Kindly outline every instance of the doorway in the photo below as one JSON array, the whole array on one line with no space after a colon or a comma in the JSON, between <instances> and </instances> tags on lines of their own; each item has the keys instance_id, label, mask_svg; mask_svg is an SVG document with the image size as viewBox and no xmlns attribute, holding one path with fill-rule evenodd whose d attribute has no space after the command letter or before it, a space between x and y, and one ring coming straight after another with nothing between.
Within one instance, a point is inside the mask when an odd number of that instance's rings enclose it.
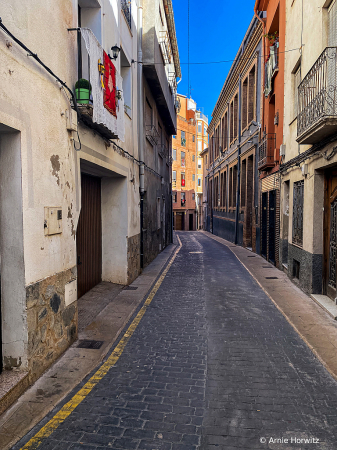
<instances>
[{"instance_id":1,"label":"doorway","mask_svg":"<svg viewBox=\"0 0 337 450\"><path fill-rule=\"evenodd\" d=\"M79 218L76 237L77 253L77 267L78 299L95 286L102 281L102 229L101 206L101 179L87 174L81 173L81 210Z\"/></svg>"},{"instance_id":2,"label":"doorway","mask_svg":"<svg viewBox=\"0 0 337 450\"><path fill-rule=\"evenodd\" d=\"M336 272L337 244L337 170L333 170L328 173L325 180L325 202L324 209L325 213L324 218L324 276L323 275L324 283L324 293L332 299L336 299Z\"/></svg>"},{"instance_id":3,"label":"doorway","mask_svg":"<svg viewBox=\"0 0 337 450\"><path fill-rule=\"evenodd\" d=\"M178 231L180 231L184 230L184 213L181 212L177 212L176 215L176 225L175 229Z\"/></svg>"},{"instance_id":4,"label":"doorway","mask_svg":"<svg viewBox=\"0 0 337 450\"><path fill-rule=\"evenodd\" d=\"M193 231L193 213L191 214L189 214L189 231Z\"/></svg>"},{"instance_id":5,"label":"doorway","mask_svg":"<svg viewBox=\"0 0 337 450\"><path fill-rule=\"evenodd\" d=\"M275 230L276 224L276 192L277 191L273 190L269 192L269 239L268 258L274 265L275 263L275 246L276 228Z\"/></svg>"},{"instance_id":6,"label":"doorway","mask_svg":"<svg viewBox=\"0 0 337 450\"><path fill-rule=\"evenodd\" d=\"M262 208L261 229L261 235L262 233L261 242L261 255L266 258L267 258L267 219L268 213L267 209L268 201L268 194L269 193L266 192L262 193Z\"/></svg>"}]
</instances>

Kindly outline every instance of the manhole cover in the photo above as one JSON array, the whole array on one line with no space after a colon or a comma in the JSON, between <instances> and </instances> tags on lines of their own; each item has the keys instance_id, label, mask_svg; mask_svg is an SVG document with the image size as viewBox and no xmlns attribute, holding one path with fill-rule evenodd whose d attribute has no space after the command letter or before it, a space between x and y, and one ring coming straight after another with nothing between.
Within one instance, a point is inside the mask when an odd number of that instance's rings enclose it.
<instances>
[{"instance_id":1,"label":"manhole cover","mask_svg":"<svg viewBox=\"0 0 337 450\"><path fill-rule=\"evenodd\" d=\"M138 288L139 287L131 286L127 286L123 289L126 290L137 290Z\"/></svg>"},{"instance_id":2,"label":"manhole cover","mask_svg":"<svg viewBox=\"0 0 337 450\"><path fill-rule=\"evenodd\" d=\"M84 340L80 341L77 347L77 348L96 349L100 349L104 341L87 340Z\"/></svg>"},{"instance_id":3,"label":"manhole cover","mask_svg":"<svg viewBox=\"0 0 337 450\"><path fill-rule=\"evenodd\" d=\"M274 277L270 276L272 277L264 277L267 279L278 279L278 277Z\"/></svg>"}]
</instances>

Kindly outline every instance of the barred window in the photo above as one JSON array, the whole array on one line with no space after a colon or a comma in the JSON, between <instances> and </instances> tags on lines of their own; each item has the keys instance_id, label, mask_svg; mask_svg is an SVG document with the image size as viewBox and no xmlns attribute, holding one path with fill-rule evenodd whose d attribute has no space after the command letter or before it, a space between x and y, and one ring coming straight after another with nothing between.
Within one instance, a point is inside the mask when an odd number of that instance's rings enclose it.
<instances>
[{"instance_id":1,"label":"barred window","mask_svg":"<svg viewBox=\"0 0 337 450\"><path fill-rule=\"evenodd\" d=\"M292 240L294 244L301 246L303 245L303 212L304 190L304 180L302 180L294 183L293 194L293 238Z\"/></svg>"}]
</instances>

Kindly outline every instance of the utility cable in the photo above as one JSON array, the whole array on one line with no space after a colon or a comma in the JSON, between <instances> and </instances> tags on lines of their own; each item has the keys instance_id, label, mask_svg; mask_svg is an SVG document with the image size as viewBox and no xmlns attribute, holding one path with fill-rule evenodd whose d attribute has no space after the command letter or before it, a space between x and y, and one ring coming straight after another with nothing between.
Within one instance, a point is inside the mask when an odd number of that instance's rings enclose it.
<instances>
[{"instance_id":1,"label":"utility cable","mask_svg":"<svg viewBox=\"0 0 337 450\"><path fill-rule=\"evenodd\" d=\"M48 66L43 63L36 53L34 53L25 45L8 30L3 23L0 16L0 28L15 42L22 48L27 52L28 56L33 57L46 71L60 83L63 88L67 90L70 94L73 102L73 105L78 115L80 115L78 109L76 98L74 94L64 81L59 78ZM74 143L75 150L81 150L81 143L79 139L80 148L78 149L76 148ZM77 133L78 135L78 130ZM78 137L79 138L79 134Z\"/></svg>"}]
</instances>

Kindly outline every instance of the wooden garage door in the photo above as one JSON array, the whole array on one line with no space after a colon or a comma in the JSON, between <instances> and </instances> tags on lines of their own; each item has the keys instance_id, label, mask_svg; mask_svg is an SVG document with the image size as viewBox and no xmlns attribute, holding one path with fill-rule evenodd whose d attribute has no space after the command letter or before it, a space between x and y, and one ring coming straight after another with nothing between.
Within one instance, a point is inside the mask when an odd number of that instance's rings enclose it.
<instances>
[{"instance_id":1,"label":"wooden garage door","mask_svg":"<svg viewBox=\"0 0 337 450\"><path fill-rule=\"evenodd\" d=\"M81 210L77 230L77 259L78 281L78 297L82 296L102 280L102 235L101 212L101 180L102 179L81 173Z\"/></svg>"}]
</instances>

